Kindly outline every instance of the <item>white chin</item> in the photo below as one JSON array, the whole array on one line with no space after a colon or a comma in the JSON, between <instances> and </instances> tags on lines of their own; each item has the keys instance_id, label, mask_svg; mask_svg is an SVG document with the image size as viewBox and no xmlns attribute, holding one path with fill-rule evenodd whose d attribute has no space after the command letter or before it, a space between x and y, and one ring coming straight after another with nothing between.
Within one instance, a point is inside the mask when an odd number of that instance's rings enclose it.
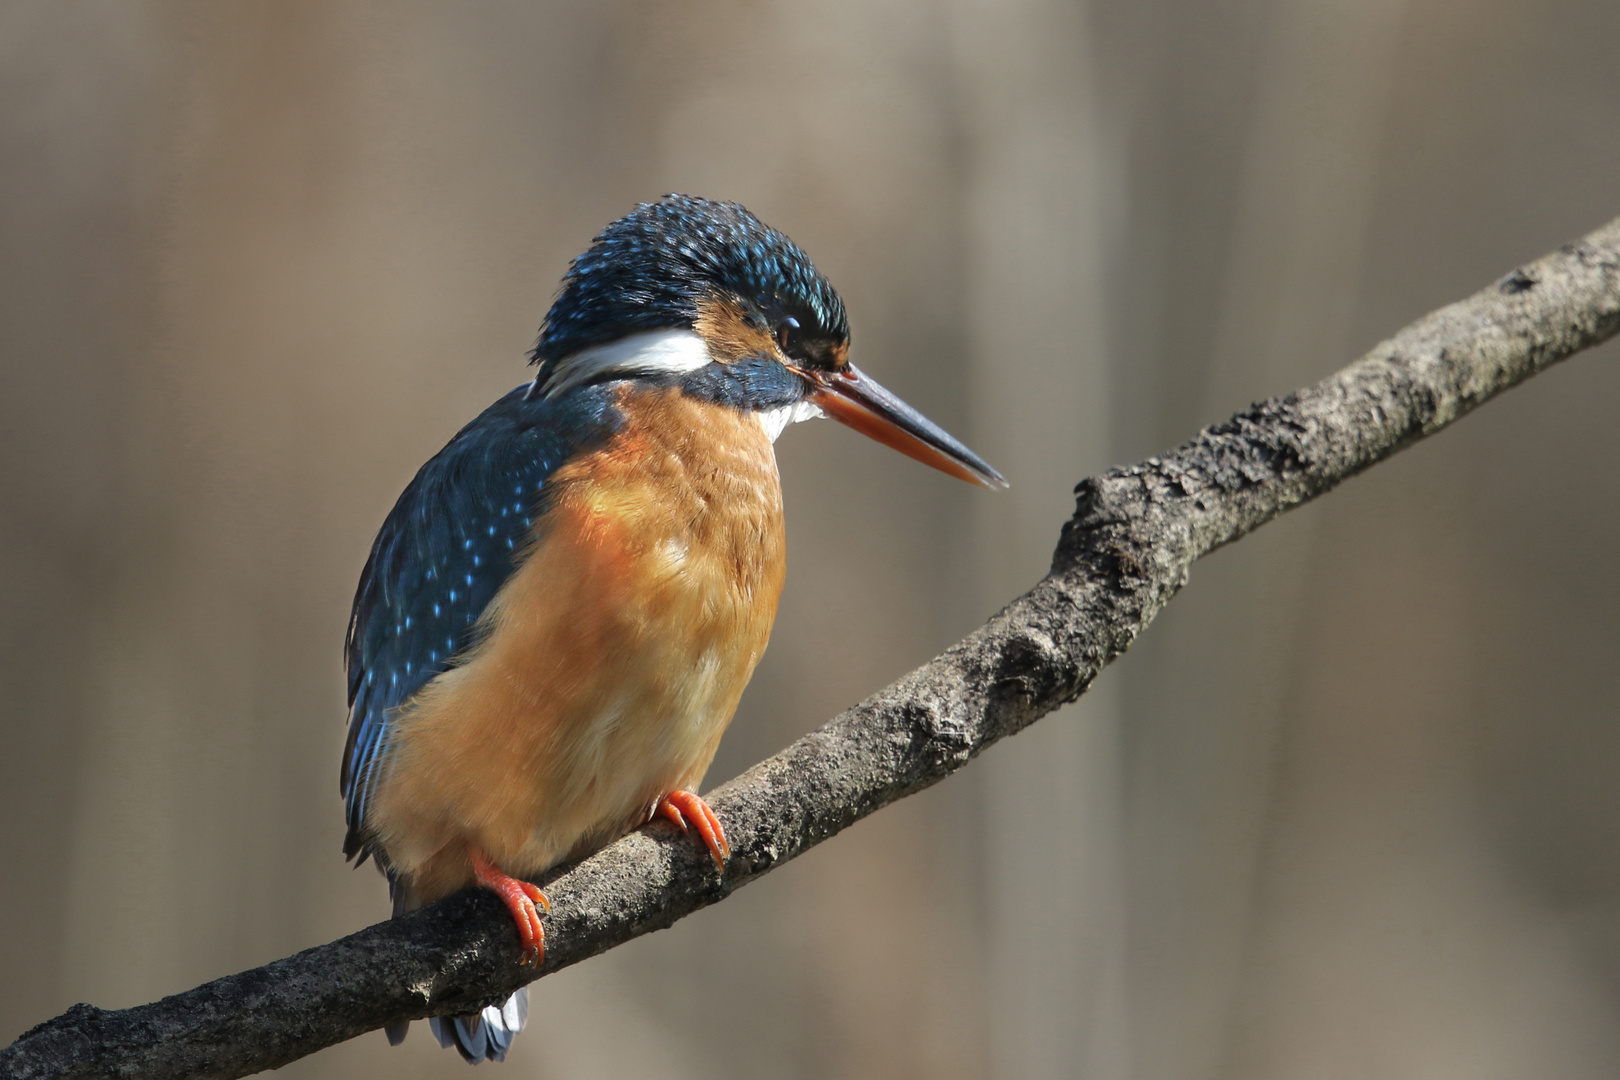
<instances>
[{"instance_id":1,"label":"white chin","mask_svg":"<svg viewBox=\"0 0 1620 1080\"><path fill-rule=\"evenodd\" d=\"M789 425L803 421L823 417L823 413L817 406L807 400L792 404L759 411L757 415L769 438L774 442Z\"/></svg>"}]
</instances>

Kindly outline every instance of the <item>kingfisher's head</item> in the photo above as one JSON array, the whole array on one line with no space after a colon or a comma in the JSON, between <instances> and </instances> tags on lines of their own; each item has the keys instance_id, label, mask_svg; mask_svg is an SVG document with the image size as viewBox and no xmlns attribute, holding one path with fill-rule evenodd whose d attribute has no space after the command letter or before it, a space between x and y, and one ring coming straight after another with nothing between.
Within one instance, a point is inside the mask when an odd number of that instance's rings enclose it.
<instances>
[{"instance_id":1,"label":"kingfisher's head","mask_svg":"<svg viewBox=\"0 0 1620 1080\"><path fill-rule=\"evenodd\" d=\"M1004 478L965 446L848 363L849 327L842 299L798 246L738 204L674 194L637 208L601 231L588 251L574 259L540 331L532 360L539 365L533 392L551 397L593 382L631 379L678 384L685 392L725 406L759 412L773 438L790 422L826 414L916 459L962 479L989 487L1007 487Z\"/></svg>"}]
</instances>

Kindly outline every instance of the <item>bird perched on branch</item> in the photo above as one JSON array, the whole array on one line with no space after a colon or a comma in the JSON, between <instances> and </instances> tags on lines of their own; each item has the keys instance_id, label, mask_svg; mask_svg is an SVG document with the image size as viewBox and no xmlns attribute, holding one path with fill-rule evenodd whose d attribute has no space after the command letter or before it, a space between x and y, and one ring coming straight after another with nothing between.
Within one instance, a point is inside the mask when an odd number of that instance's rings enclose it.
<instances>
[{"instance_id":1,"label":"bird perched on branch","mask_svg":"<svg viewBox=\"0 0 1620 1080\"><path fill-rule=\"evenodd\" d=\"M738 205L673 194L613 222L571 266L533 349L536 377L491 405L418 472L383 523L360 579L346 642L350 712L341 783L347 814L346 856L374 859L389 879L396 916L475 883L496 892L512 913L524 963L543 959L545 897L529 879L661 815L702 840L722 873L729 850L722 823L695 792L768 640L784 575L784 530L774 440L790 424L824 414L953 476L994 488L1006 483L989 465L848 362L848 323L842 300L799 247ZM433 1019L434 1034L470 1061L503 1058L527 1011L524 990L471 1017Z\"/></svg>"}]
</instances>

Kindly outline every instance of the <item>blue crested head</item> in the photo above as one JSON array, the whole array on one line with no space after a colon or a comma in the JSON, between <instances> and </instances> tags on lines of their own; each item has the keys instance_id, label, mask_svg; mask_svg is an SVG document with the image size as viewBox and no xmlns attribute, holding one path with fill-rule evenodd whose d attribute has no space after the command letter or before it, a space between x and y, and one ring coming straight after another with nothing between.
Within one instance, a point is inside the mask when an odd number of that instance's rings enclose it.
<instances>
[{"instance_id":1,"label":"blue crested head","mask_svg":"<svg viewBox=\"0 0 1620 1080\"><path fill-rule=\"evenodd\" d=\"M691 398L757 414L773 440L786 424L825 414L952 476L993 487L1006 486L1002 477L966 447L860 371L848 358L849 327L842 299L796 244L737 204L674 194L638 208L605 228L570 267L543 325L531 359L540 367L524 401L549 402L603 383L619 384L621 393L678 391Z\"/></svg>"},{"instance_id":2,"label":"blue crested head","mask_svg":"<svg viewBox=\"0 0 1620 1080\"><path fill-rule=\"evenodd\" d=\"M543 382L548 368L578 351L646 331L693 327L705 303L719 299L736 305L766 331L787 321L811 340L838 343L847 341L849 330L843 301L801 248L738 204L670 193L656 203L642 204L604 229L586 252L574 259L540 331L531 360L540 365Z\"/></svg>"}]
</instances>

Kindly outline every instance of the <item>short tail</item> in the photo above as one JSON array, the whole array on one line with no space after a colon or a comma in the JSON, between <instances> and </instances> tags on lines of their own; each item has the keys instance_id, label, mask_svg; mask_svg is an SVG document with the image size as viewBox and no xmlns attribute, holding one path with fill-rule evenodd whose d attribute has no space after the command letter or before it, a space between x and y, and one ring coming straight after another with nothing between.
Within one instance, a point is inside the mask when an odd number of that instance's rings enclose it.
<instances>
[{"instance_id":1,"label":"short tail","mask_svg":"<svg viewBox=\"0 0 1620 1080\"><path fill-rule=\"evenodd\" d=\"M477 1064L485 1060L500 1061L504 1059L514 1037L526 1024L528 1012L528 987L518 989L501 1007L489 1006L474 1016L436 1017L429 1019L431 1031L442 1047L454 1047L468 1063ZM390 874L389 881L393 905L393 917L399 917L421 906L420 901L404 883ZM410 1021L387 1025L385 1031L390 1045L400 1045L408 1033Z\"/></svg>"},{"instance_id":2,"label":"short tail","mask_svg":"<svg viewBox=\"0 0 1620 1080\"><path fill-rule=\"evenodd\" d=\"M518 989L501 1007L491 1006L472 1016L430 1018L429 1024L434 1035L443 1047L454 1047L468 1063L477 1064L484 1060L500 1061L504 1059L513 1039L526 1023L528 1011L528 987Z\"/></svg>"}]
</instances>

